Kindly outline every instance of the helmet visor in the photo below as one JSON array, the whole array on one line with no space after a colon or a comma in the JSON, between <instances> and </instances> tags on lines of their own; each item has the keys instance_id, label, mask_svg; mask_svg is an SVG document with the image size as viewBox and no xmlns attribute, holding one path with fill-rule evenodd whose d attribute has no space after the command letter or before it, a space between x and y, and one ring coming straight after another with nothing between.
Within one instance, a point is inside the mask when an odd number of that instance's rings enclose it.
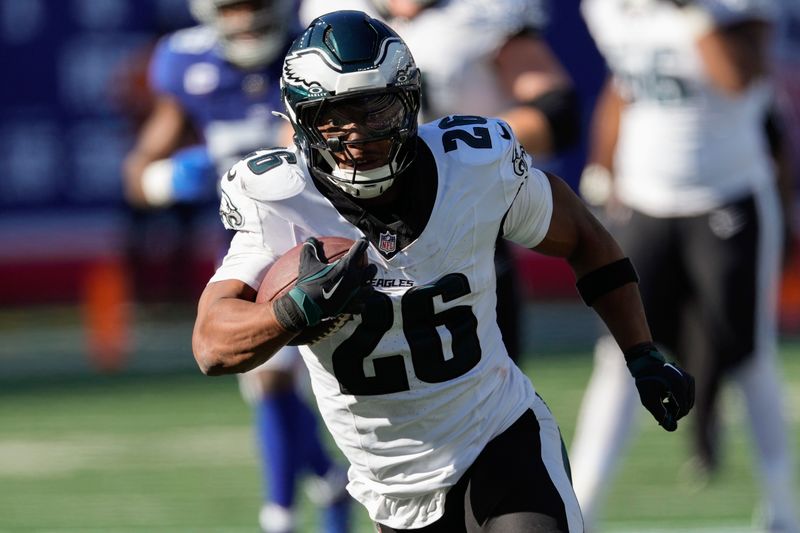
<instances>
[{"instance_id":1,"label":"helmet visor","mask_svg":"<svg viewBox=\"0 0 800 533\"><path fill-rule=\"evenodd\" d=\"M400 93L394 92L382 92L369 95L360 95L328 100L317 108L312 124L315 130L324 129L327 135L339 133L344 134L350 127L357 126L367 137L376 138L386 137L407 126L407 108Z\"/></svg>"}]
</instances>

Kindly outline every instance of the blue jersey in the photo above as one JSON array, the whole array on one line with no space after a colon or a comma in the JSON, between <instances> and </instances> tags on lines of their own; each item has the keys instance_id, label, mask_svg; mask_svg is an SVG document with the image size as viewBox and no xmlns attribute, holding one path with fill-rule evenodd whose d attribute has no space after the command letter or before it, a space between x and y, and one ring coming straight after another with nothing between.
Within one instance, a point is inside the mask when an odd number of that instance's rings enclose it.
<instances>
[{"instance_id":1,"label":"blue jersey","mask_svg":"<svg viewBox=\"0 0 800 533\"><path fill-rule=\"evenodd\" d=\"M243 70L228 62L222 55L217 35L211 27L199 26L178 31L165 37L159 42L150 66L150 80L155 92L176 98L202 136L210 155L219 170L224 170L244 155L256 149L278 145L284 121L272 115L271 111L283 111L279 85L284 54L278 54L273 62L260 69ZM287 39L287 49L292 39Z\"/></svg>"}]
</instances>

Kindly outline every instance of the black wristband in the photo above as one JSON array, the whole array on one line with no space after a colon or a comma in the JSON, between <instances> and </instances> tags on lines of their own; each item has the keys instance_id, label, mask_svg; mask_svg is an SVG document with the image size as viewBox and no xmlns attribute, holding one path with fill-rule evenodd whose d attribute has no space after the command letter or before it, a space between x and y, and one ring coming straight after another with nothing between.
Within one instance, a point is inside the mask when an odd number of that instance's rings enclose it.
<instances>
[{"instance_id":1,"label":"black wristband","mask_svg":"<svg viewBox=\"0 0 800 533\"><path fill-rule=\"evenodd\" d=\"M637 359L654 351L659 351L653 342L643 342L635 345L627 349L623 352L625 360L629 363Z\"/></svg>"},{"instance_id":2,"label":"black wristband","mask_svg":"<svg viewBox=\"0 0 800 533\"><path fill-rule=\"evenodd\" d=\"M281 327L288 332L295 333L299 333L306 326L305 317L296 304L287 293L280 297L273 302L273 310L276 318Z\"/></svg>"},{"instance_id":3,"label":"black wristband","mask_svg":"<svg viewBox=\"0 0 800 533\"><path fill-rule=\"evenodd\" d=\"M626 257L603 266L581 277L576 284L577 289L583 300L587 306L592 306L597 299L611 291L631 282L635 283L639 281L638 277L631 261Z\"/></svg>"}]
</instances>

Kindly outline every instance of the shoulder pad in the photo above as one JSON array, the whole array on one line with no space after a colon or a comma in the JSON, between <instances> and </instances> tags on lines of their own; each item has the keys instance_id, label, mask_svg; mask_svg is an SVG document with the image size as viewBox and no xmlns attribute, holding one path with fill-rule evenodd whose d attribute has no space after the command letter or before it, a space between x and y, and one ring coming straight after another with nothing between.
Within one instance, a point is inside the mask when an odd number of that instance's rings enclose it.
<instances>
[{"instance_id":1,"label":"shoulder pad","mask_svg":"<svg viewBox=\"0 0 800 533\"><path fill-rule=\"evenodd\" d=\"M168 46L170 51L174 53L183 54L196 55L206 53L214 47L218 40L216 30L207 26L197 26L189 28L182 29L175 32L168 37Z\"/></svg>"},{"instance_id":2,"label":"shoulder pad","mask_svg":"<svg viewBox=\"0 0 800 533\"><path fill-rule=\"evenodd\" d=\"M466 164L475 165L487 165L500 161L521 148L510 126L501 119L467 115L450 115L439 120L420 126L420 135L427 143L444 152L445 156L453 157Z\"/></svg>"},{"instance_id":3,"label":"shoulder pad","mask_svg":"<svg viewBox=\"0 0 800 533\"><path fill-rule=\"evenodd\" d=\"M222 178L222 189L227 190L233 188L238 189L249 198L260 201L279 201L296 195L304 190L306 183L306 175L299 163L299 158L296 149L276 148L267 150L259 150L247 155L233 166Z\"/></svg>"},{"instance_id":4,"label":"shoulder pad","mask_svg":"<svg viewBox=\"0 0 800 533\"><path fill-rule=\"evenodd\" d=\"M521 183L527 179L533 162L516 138L510 126L500 119L474 116L453 115L420 127L420 137L431 148L440 164L462 166L465 171L476 172L484 176L486 183L492 182L500 185L506 198L510 200L516 193Z\"/></svg>"},{"instance_id":5,"label":"shoulder pad","mask_svg":"<svg viewBox=\"0 0 800 533\"><path fill-rule=\"evenodd\" d=\"M498 162L500 175L502 180L505 184L510 184L513 189L517 184L528 178L530 170L533 166L533 157L527 153L521 144L517 139L510 126L505 121L495 118L490 121L494 127L497 142L502 154Z\"/></svg>"}]
</instances>

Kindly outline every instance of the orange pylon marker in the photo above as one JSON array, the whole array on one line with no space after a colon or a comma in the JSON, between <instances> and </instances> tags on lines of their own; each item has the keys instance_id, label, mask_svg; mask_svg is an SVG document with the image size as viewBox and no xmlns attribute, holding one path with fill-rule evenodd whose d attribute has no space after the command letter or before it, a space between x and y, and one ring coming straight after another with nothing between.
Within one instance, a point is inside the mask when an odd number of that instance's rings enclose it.
<instances>
[{"instance_id":1,"label":"orange pylon marker","mask_svg":"<svg viewBox=\"0 0 800 533\"><path fill-rule=\"evenodd\" d=\"M130 347L130 286L124 263L120 258L101 258L89 266L84 279L83 301L85 330L87 337L87 352L91 366L102 373L111 373L121 370L127 361Z\"/></svg>"},{"instance_id":2,"label":"orange pylon marker","mask_svg":"<svg viewBox=\"0 0 800 533\"><path fill-rule=\"evenodd\" d=\"M780 326L783 333L790 334L800 333L800 242L795 244L793 253L790 259L784 268L781 284L779 307Z\"/></svg>"}]
</instances>

